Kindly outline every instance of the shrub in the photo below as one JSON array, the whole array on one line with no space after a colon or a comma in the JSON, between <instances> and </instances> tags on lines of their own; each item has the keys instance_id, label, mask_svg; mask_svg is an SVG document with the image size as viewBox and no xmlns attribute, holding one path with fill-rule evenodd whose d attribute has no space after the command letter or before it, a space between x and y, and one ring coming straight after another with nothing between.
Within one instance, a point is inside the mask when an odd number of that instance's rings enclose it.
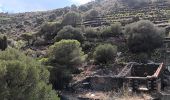
<instances>
[{"instance_id":1,"label":"shrub","mask_svg":"<svg viewBox=\"0 0 170 100\"><path fill-rule=\"evenodd\" d=\"M31 44L31 39L33 39L34 35L34 33L25 33L20 36L24 39L22 40L26 40L29 47Z\"/></svg>"},{"instance_id":2,"label":"shrub","mask_svg":"<svg viewBox=\"0 0 170 100\"><path fill-rule=\"evenodd\" d=\"M62 23L64 26L69 25L73 26L74 27L75 27L80 24L81 24L82 19L81 18L80 14L79 14L75 12L70 12L65 15L63 20Z\"/></svg>"},{"instance_id":3,"label":"shrub","mask_svg":"<svg viewBox=\"0 0 170 100\"><path fill-rule=\"evenodd\" d=\"M71 26L64 26L66 27L62 27L64 28L60 30L55 38L55 39L57 42L63 39L74 39L80 41L78 42L83 42L84 41L84 37L82 31L80 29L74 28Z\"/></svg>"},{"instance_id":4,"label":"shrub","mask_svg":"<svg viewBox=\"0 0 170 100\"><path fill-rule=\"evenodd\" d=\"M85 12L89 10L90 9L86 6L83 5L79 6L78 10L82 12Z\"/></svg>"},{"instance_id":5,"label":"shrub","mask_svg":"<svg viewBox=\"0 0 170 100\"><path fill-rule=\"evenodd\" d=\"M5 51L1 51L0 54L0 97L1 100L59 100L59 99L56 94L54 90L53 92L51 85L47 85L49 84L49 73L47 69L36 61L31 58L25 56L25 55L18 51L14 49L8 49Z\"/></svg>"},{"instance_id":6,"label":"shrub","mask_svg":"<svg viewBox=\"0 0 170 100\"><path fill-rule=\"evenodd\" d=\"M61 23L57 22L47 22L49 23L45 23L41 28L41 29L37 34L38 36L39 34L41 38L42 36L45 40L50 41L48 40L53 40L54 38L57 34L62 28L62 27Z\"/></svg>"},{"instance_id":7,"label":"shrub","mask_svg":"<svg viewBox=\"0 0 170 100\"><path fill-rule=\"evenodd\" d=\"M101 37L103 38L112 37L113 35L111 31L111 27L110 26L105 28L104 28L101 33Z\"/></svg>"},{"instance_id":8,"label":"shrub","mask_svg":"<svg viewBox=\"0 0 170 100\"><path fill-rule=\"evenodd\" d=\"M117 52L117 46L113 46L110 44L103 44L105 45L100 45L95 48L94 57L96 63L100 63L104 64L113 63L115 59Z\"/></svg>"},{"instance_id":9,"label":"shrub","mask_svg":"<svg viewBox=\"0 0 170 100\"><path fill-rule=\"evenodd\" d=\"M118 36L122 34L122 28L121 23L115 23L111 25L111 31L113 34L113 36Z\"/></svg>"},{"instance_id":10,"label":"shrub","mask_svg":"<svg viewBox=\"0 0 170 100\"><path fill-rule=\"evenodd\" d=\"M95 29L91 28L86 28L85 31L85 37L88 38L97 38L99 35L99 31L98 33Z\"/></svg>"},{"instance_id":11,"label":"shrub","mask_svg":"<svg viewBox=\"0 0 170 100\"><path fill-rule=\"evenodd\" d=\"M88 11L85 16L85 19L92 19L99 16L99 12L97 10L91 9L93 10Z\"/></svg>"}]
</instances>

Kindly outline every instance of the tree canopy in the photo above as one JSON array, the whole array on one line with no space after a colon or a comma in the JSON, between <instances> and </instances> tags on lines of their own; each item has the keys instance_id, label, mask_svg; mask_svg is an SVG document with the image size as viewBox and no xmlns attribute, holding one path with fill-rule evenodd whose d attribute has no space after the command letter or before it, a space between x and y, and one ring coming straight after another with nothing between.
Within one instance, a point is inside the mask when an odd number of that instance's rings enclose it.
<instances>
[{"instance_id":1,"label":"tree canopy","mask_svg":"<svg viewBox=\"0 0 170 100\"><path fill-rule=\"evenodd\" d=\"M8 49L5 51L1 51L0 54L0 97L1 100L59 100L59 99L56 94L56 92L52 90L52 86L47 84L49 84L49 73L47 69L37 62L31 58L30 58L26 56L20 52L14 49Z\"/></svg>"},{"instance_id":2,"label":"tree canopy","mask_svg":"<svg viewBox=\"0 0 170 100\"><path fill-rule=\"evenodd\" d=\"M70 12L65 15L63 20L62 23L64 26L69 25L74 26L72 27L76 27L79 23L80 25L82 20L81 18L81 15L75 12Z\"/></svg>"},{"instance_id":3,"label":"tree canopy","mask_svg":"<svg viewBox=\"0 0 170 100\"><path fill-rule=\"evenodd\" d=\"M86 56L82 50L82 48L80 46L80 42L79 42L76 40L62 40L58 42L57 42L49 48L49 57L48 61L49 65L53 66L54 67L50 69L51 73L50 79L52 84L55 89L61 89L66 88L68 84L71 79L71 74L75 72L76 69L77 71L78 66L82 64L85 61L86 57Z\"/></svg>"},{"instance_id":4,"label":"tree canopy","mask_svg":"<svg viewBox=\"0 0 170 100\"><path fill-rule=\"evenodd\" d=\"M83 42L83 41L85 38L82 31L80 29L72 27L73 26L64 26L66 27L62 27L64 28L60 30L55 38L56 41L59 41L63 39L74 39L80 41L78 42Z\"/></svg>"},{"instance_id":5,"label":"tree canopy","mask_svg":"<svg viewBox=\"0 0 170 100\"><path fill-rule=\"evenodd\" d=\"M134 23L130 25L127 27L126 28L126 34L128 34L128 44L129 50L133 53L148 53L148 54L154 51L155 49L160 47L162 43L163 38L162 37L161 31L156 27L155 28L154 24L149 21L140 21L135 23Z\"/></svg>"},{"instance_id":6,"label":"tree canopy","mask_svg":"<svg viewBox=\"0 0 170 100\"><path fill-rule=\"evenodd\" d=\"M94 56L95 62L104 64L113 63L115 59L117 52L117 46L114 45L114 46L110 44L103 44L105 45L100 45L95 48Z\"/></svg>"}]
</instances>

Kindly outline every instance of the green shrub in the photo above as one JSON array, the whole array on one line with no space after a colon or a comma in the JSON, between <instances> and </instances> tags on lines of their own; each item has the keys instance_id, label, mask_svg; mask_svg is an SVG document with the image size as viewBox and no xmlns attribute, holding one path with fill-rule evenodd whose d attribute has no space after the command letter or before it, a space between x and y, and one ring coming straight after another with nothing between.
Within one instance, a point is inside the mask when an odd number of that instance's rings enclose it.
<instances>
[{"instance_id":1,"label":"green shrub","mask_svg":"<svg viewBox=\"0 0 170 100\"><path fill-rule=\"evenodd\" d=\"M36 34L39 35L41 38L42 36L45 40L49 41L54 39L54 38L57 34L62 28L62 26L60 22L47 22L49 23L44 23L46 24L42 25L41 30Z\"/></svg>"},{"instance_id":2,"label":"green shrub","mask_svg":"<svg viewBox=\"0 0 170 100\"><path fill-rule=\"evenodd\" d=\"M114 23L116 24L112 24L112 25L105 28L103 30L101 34L101 37L105 38L110 37L120 37L118 36L122 35L122 27L120 23Z\"/></svg>"},{"instance_id":3,"label":"green shrub","mask_svg":"<svg viewBox=\"0 0 170 100\"><path fill-rule=\"evenodd\" d=\"M92 19L99 16L99 12L97 10L93 9L89 11L88 11L85 16L85 19Z\"/></svg>"},{"instance_id":4,"label":"green shrub","mask_svg":"<svg viewBox=\"0 0 170 100\"><path fill-rule=\"evenodd\" d=\"M103 44L105 45L100 45L95 48L94 57L96 63L100 63L104 64L113 63L115 59L117 52L117 46L114 46L110 44Z\"/></svg>"},{"instance_id":5,"label":"green shrub","mask_svg":"<svg viewBox=\"0 0 170 100\"><path fill-rule=\"evenodd\" d=\"M75 27L80 24L81 24L82 20L81 15L75 12L71 12L67 13L64 17L64 18L62 22L63 26L70 25L74 27Z\"/></svg>"},{"instance_id":6,"label":"green shrub","mask_svg":"<svg viewBox=\"0 0 170 100\"><path fill-rule=\"evenodd\" d=\"M119 22L112 24L111 27L111 31L113 34L113 36L118 36L122 34L122 28L121 23L117 23Z\"/></svg>"},{"instance_id":7,"label":"green shrub","mask_svg":"<svg viewBox=\"0 0 170 100\"><path fill-rule=\"evenodd\" d=\"M26 56L20 52L14 49L8 49L5 51L1 51L0 54L0 97L1 100L59 100L59 99L56 94L56 92L52 90L52 86L47 84L49 84L49 73L47 69L36 61Z\"/></svg>"},{"instance_id":8,"label":"green shrub","mask_svg":"<svg viewBox=\"0 0 170 100\"><path fill-rule=\"evenodd\" d=\"M55 38L55 39L57 42L63 39L72 39L80 41L78 42L83 42L85 38L81 30L77 28L75 28L71 26L64 26L66 27L62 27L64 28L60 30Z\"/></svg>"},{"instance_id":9,"label":"green shrub","mask_svg":"<svg viewBox=\"0 0 170 100\"><path fill-rule=\"evenodd\" d=\"M25 33L20 36L24 39L23 40L27 41L27 45L30 46L31 44L31 40L33 39L34 35L34 33Z\"/></svg>"},{"instance_id":10,"label":"green shrub","mask_svg":"<svg viewBox=\"0 0 170 100\"><path fill-rule=\"evenodd\" d=\"M88 38L97 38L99 36L99 32L92 28L86 28L85 31L85 37Z\"/></svg>"},{"instance_id":11,"label":"green shrub","mask_svg":"<svg viewBox=\"0 0 170 100\"><path fill-rule=\"evenodd\" d=\"M102 31L100 36L103 38L112 37L113 36L110 25L109 27L104 28Z\"/></svg>"}]
</instances>

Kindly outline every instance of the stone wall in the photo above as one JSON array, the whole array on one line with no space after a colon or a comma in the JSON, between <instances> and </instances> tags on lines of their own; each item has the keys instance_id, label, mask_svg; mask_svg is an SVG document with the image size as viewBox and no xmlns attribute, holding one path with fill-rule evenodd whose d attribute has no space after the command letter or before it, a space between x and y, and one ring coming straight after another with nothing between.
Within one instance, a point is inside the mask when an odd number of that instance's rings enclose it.
<instances>
[{"instance_id":1,"label":"stone wall","mask_svg":"<svg viewBox=\"0 0 170 100\"><path fill-rule=\"evenodd\" d=\"M90 77L89 82L92 90L99 91L109 91L116 90L120 89L123 85L123 79L115 77L105 76L106 77L100 76L93 76L95 77Z\"/></svg>"}]
</instances>

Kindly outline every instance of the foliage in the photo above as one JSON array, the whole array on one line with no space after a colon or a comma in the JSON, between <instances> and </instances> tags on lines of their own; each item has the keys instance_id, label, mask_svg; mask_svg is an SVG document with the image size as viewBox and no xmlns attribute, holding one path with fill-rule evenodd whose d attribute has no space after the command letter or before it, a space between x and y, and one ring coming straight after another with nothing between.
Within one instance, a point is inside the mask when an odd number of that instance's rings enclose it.
<instances>
[{"instance_id":1,"label":"foliage","mask_svg":"<svg viewBox=\"0 0 170 100\"><path fill-rule=\"evenodd\" d=\"M26 40L28 44L29 47L31 43L30 42L31 39L33 39L34 35L33 33L25 33L20 36L24 39L22 40Z\"/></svg>"},{"instance_id":2,"label":"foliage","mask_svg":"<svg viewBox=\"0 0 170 100\"><path fill-rule=\"evenodd\" d=\"M54 38L57 34L62 28L62 26L60 22L47 22L49 23L45 23L41 28L41 29L37 34L44 38L46 40L53 40Z\"/></svg>"},{"instance_id":3,"label":"foliage","mask_svg":"<svg viewBox=\"0 0 170 100\"><path fill-rule=\"evenodd\" d=\"M158 28L153 25L154 24L149 21L141 21L134 23L130 25L127 27L126 28L126 32L128 39L128 46L129 50L133 53L146 53L150 55L150 53L154 51L155 49L160 47L162 43L163 37L162 39L162 34L160 34L160 32Z\"/></svg>"},{"instance_id":4,"label":"foliage","mask_svg":"<svg viewBox=\"0 0 170 100\"><path fill-rule=\"evenodd\" d=\"M77 7L74 3L72 6L71 4L71 10L73 11L77 11L78 8Z\"/></svg>"},{"instance_id":5,"label":"foliage","mask_svg":"<svg viewBox=\"0 0 170 100\"><path fill-rule=\"evenodd\" d=\"M111 27L111 32L112 32L114 36L118 36L122 34L122 28L121 23L117 23L119 22L112 24Z\"/></svg>"},{"instance_id":6,"label":"foliage","mask_svg":"<svg viewBox=\"0 0 170 100\"><path fill-rule=\"evenodd\" d=\"M49 54L49 58L50 62L52 62L56 63L60 65L66 65L68 66L77 65L81 64L84 60L84 51L83 53L81 46L80 48L80 43L76 40L62 40L58 42L57 42L53 45L50 47Z\"/></svg>"},{"instance_id":7,"label":"foliage","mask_svg":"<svg viewBox=\"0 0 170 100\"><path fill-rule=\"evenodd\" d=\"M122 27L120 23L116 23L114 24L110 25L112 26L107 27L104 29L103 30L101 34L101 37L117 37L121 35L122 33Z\"/></svg>"},{"instance_id":8,"label":"foliage","mask_svg":"<svg viewBox=\"0 0 170 100\"><path fill-rule=\"evenodd\" d=\"M8 46L7 41L7 37L3 35L0 35L0 48L1 50L5 50L7 47Z\"/></svg>"},{"instance_id":9,"label":"foliage","mask_svg":"<svg viewBox=\"0 0 170 100\"><path fill-rule=\"evenodd\" d=\"M77 25L81 24L82 18L81 20L81 15L75 12L70 12L65 15L63 20L62 23L64 26L69 25L73 26L74 27L78 26Z\"/></svg>"},{"instance_id":10,"label":"foliage","mask_svg":"<svg viewBox=\"0 0 170 100\"><path fill-rule=\"evenodd\" d=\"M16 41L12 41L13 43L13 48L20 49L21 49L21 48L26 46L26 41L20 40Z\"/></svg>"},{"instance_id":11,"label":"foliage","mask_svg":"<svg viewBox=\"0 0 170 100\"><path fill-rule=\"evenodd\" d=\"M86 14L85 19L92 19L99 16L99 12L97 10L91 9L93 10L89 10Z\"/></svg>"},{"instance_id":12,"label":"foliage","mask_svg":"<svg viewBox=\"0 0 170 100\"><path fill-rule=\"evenodd\" d=\"M112 37L113 35L111 29L111 27L109 26L107 27L105 27L102 31L100 36L103 38Z\"/></svg>"},{"instance_id":13,"label":"foliage","mask_svg":"<svg viewBox=\"0 0 170 100\"><path fill-rule=\"evenodd\" d=\"M83 5L79 6L78 10L82 12L85 12L89 10L90 9L86 6Z\"/></svg>"},{"instance_id":14,"label":"foliage","mask_svg":"<svg viewBox=\"0 0 170 100\"><path fill-rule=\"evenodd\" d=\"M148 3L149 5L149 0L122 0L127 3L129 7L136 8L140 8L147 5Z\"/></svg>"},{"instance_id":15,"label":"foliage","mask_svg":"<svg viewBox=\"0 0 170 100\"><path fill-rule=\"evenodd\" d=\"M74 39L80 41L78 42L83 42L84 40L85 39L83 34L81 30L77 28L75 28L71 26L64 26L66 27L62 27L64 28L60 30L55 38L56 41L59 41L63 39Z\"/></svg>"},{"instance_id":16,"label":"foliage","mask_svg":"<svg viewBox=\"0 0 170 100\"><path fill-rule=\"evenodd\" d=\"M103 44L105 45L100 45L95 48L94 57L96 63L100 63L104 64L113 63L115 59L117 52L117 46L114 45L114 46L110 44Z\"/></svg>"},{"instance_id":17,"label":"foliage","mask_svg":"<svg viewBox=\"0 0 170 100\"><path fill-rule=\"evenodd\" d=\"M88 38L97 38L99 36L99 32L92 28L89 27L85 29L85 37Z\"/></svg>"},{"instance_id":18,"label":"foliage","mask_svg":"<svg viewBox=\"0 0 170 100\"><path fill-rule=\"evenodd\" d=\"M61 89L67 86L71 78L71 74L77 69L76 66L78 66L82 64L85 60L86 56L82 50L81 46L80 48L80 43L76 40L60 40L62 41L57 42L52 46L50 47L49 52L49 59L48 61L49 65L53 66L53 68L51 68L51 75L50 79L53 84L54 88L59 89ZM57 83L59 79L60 83Z\"/></svg>"},{"instance_id":19,"label":"foliage","mask_svg":"<svg viewBox=\"0 0 170 100\"><path fill-rule=\"evenodd\" d=\"M14 49L8 49L5 51L1 51L0 54L0 97L1 100L59 100L59 99L56 94L54 90L53 92L51 85L46 85L48 84L49 74L48 70L36 61L31 58L25 56L25 55L18 51Z\"/></svg>"}]
</instances>

